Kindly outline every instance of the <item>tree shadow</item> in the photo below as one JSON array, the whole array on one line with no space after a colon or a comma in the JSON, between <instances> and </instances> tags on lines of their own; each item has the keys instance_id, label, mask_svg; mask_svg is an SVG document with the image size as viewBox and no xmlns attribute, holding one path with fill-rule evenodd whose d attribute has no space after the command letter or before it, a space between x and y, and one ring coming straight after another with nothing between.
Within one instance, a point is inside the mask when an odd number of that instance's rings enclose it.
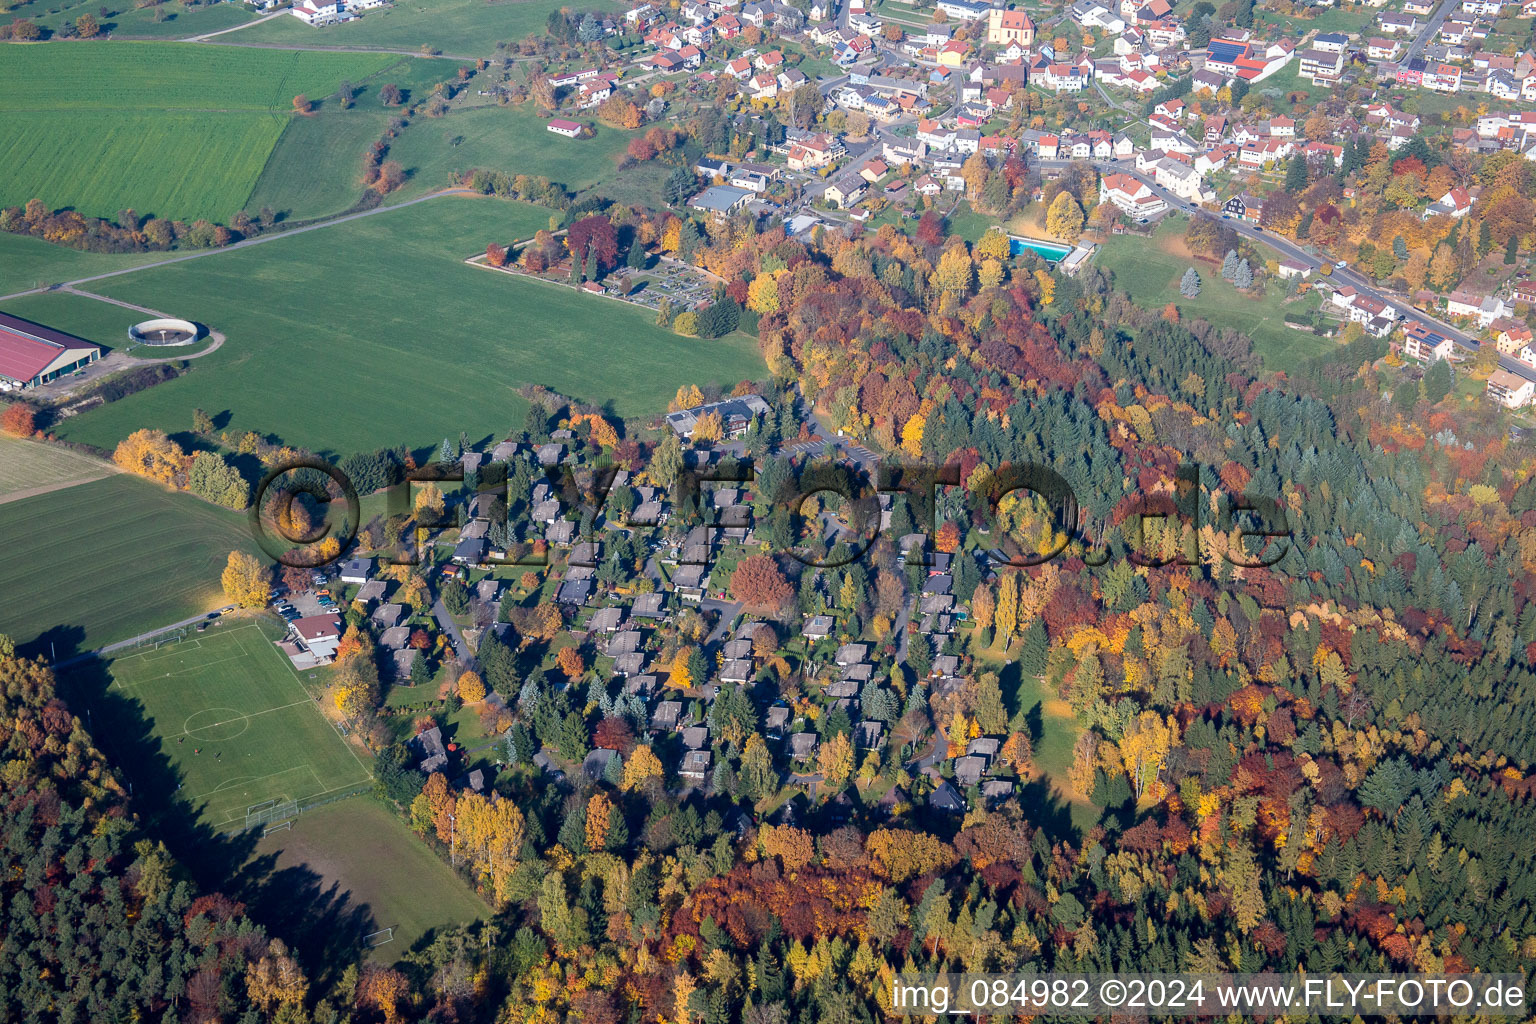
<instances>
[{"instance_id":1,"label":"tree shadow","mask_svg":"<svg viewBox=\"0 0 1536 1024\"><path fill-rule=\"evenodd\" d=\"M17 646L17 656L22 657L43 657L55 664L81 652L86 636L84 628L77 625L59 625L46 630L31 641Z\"/></svg>"},{"instance_id":2,"label":"tree shadow","mask_svg":"<svg viewBox=\"0 0 1536 1024\"><path fill-rule=\"evenodd\" d=\"M1078 843L1082 837L1072 818L1070 805L1051 784L1049 776L1042 776L1025 782L1019 790L1017 797L1026 819L1042 830L1052 842L1063 841Z\"/></svg>"}]
</instances>

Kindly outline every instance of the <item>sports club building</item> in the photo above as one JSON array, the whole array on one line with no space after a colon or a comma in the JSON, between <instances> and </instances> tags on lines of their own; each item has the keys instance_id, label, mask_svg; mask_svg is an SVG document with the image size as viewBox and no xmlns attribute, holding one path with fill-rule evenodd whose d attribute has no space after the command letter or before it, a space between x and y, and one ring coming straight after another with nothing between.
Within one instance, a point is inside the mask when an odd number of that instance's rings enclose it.
<instances>
[{"instance_id":1,"label":"sports club building","mask_svg":"<svg viewBox=\"0 0 1536 1024\"><path fill-rule=\"evenodd\" d=\"M13 391L40 386L93 362L102 354L99 346L47 327L0 312L0 391Z\"/></svg>"}]
</instances>

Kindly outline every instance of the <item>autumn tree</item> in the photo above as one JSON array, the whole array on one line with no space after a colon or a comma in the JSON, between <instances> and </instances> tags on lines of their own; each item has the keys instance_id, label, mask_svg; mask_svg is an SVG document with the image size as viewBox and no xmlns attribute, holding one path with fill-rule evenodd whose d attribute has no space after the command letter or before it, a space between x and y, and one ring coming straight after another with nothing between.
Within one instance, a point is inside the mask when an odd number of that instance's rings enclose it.
<instances>
[{"instance_id":1,"label":"autumn tree","mask_svg":"<svg viewBox=\"0 0 1536 1024\"><path fill-rule=\"evenodd\" d=\"M567 678L573 680L580 678L586 670L585 662L579 650L573 646L569 646L560 649L556 657L557 665Z\"/></svg>"},{"instance_id":2,"label":"autumn tree","mask_svg":"<svg viewBox=\"0 0 1536 1024\"><path fill-rule=\"evenodd\" d=\"M129 472L167 484L173 484L186 465L186 453L162 431L148 428L140 428L119 443L113 454L113 462Z\"/></svg>"},{"instance_id":3,"label":"autumn tree","mask_svg":"<svg viewBox=\"0 0 1536 1024\"><path fill-rule=\"evenodd\" d=\"M231 551L221 577L223 591L230 602L242 608L257 608L265 606L271 595L270 572L256 557L244 552Z\"/></svg>"},{"instance_id":4,"label":"autumn tree","mask_svg":"<svg viewBox=\"0 0 1536 1024\"><path fill-rule=\"evenodd\" d=\"M1058 194L1049 207L1046 217L1046 227L1048 232L1055 237L1075 242L1081 233L1084 222L1083 210L1076 197L1064 190Z\"/></svg>"},{"instance_id":5,"label":"autumn tree","mask_svg":"<svg viewBox=\"0 0 1536 1024\"><path fill-rule=\"evenodd\" d=\"M635 747L630 753L624 767L623 786L624 790L632 790L644 786L649 779L661 779L664 775L663 766L649 745L642 744Z\"/></svg>"},{"instance_id":6,"label":"autumn tree","mask_svg":"<svg viewBox=\"0 0 1536 1024\"><path fill-rule=\"evenodd\" d=\"M482 701L486 695L486 688L483 681L477 673L467 670L460 674L456 683L457 694L466 703L473 704Z\"/></svg>"},{"instance_id":7,"label":"autumn tree","mask_svg":"<svg viewBox=\"0 0 1536 1024\"><path fill-rule=\"evenodd\" d=\"M34 410L28 404L17 402L7 407L0 417L0 430L14 437L31 437L36 431Z\"/></svg>"},{"instance_id":8,"label":"autumn tree","mask_svg":"<svg viewBox=\"0 0 1536 1024\"><path fill-rule=\"evenodd\" d=\"M811 863L815 854L814 838L810 832L790 825L766 825L758 832L758 840L764 855L772 857L778 857L787 870L797 870Z\"/></svg>"},{"instance_id":9,"label":"autumn tree","mask_svg":"<svg viewBox=\"0 0 1536 1024\"><path fill-rule=\"evenodd\" d=\"M753 555L742 559L732 574L729 585L732 597L754 610L765 612L777 611L793 596L793 589L772 557L767 555Z\"/></svg>"},{"instance_id":10,"label":"autumn tree","mask_svg":"<svg viewBox=\"0 0 1536 1024\"><path fill-rule=\"evenodd\" d=\"M302 94L298 94L293 97L292 103L294 109L297 113L304 114L308 114L313 110L313 105L306 95Z\"/></svg>"}]
</instances>

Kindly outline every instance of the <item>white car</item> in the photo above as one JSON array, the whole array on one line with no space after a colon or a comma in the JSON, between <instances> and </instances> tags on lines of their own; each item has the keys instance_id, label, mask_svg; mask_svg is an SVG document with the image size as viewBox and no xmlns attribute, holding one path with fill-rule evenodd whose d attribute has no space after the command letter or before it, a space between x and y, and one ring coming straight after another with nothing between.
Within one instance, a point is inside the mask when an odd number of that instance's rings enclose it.
<instances>
[{"instance_id":1,"label":"white car","mask_svg":"<svg viewBox=\"0 0 1536 1024\"><path fill-rule=\"evenodd\" d=\"M1347 260L1340 260L1335 263L1335 268L1341 270L1347 269L1348 265Z\"/></svg>"}]
</instances>

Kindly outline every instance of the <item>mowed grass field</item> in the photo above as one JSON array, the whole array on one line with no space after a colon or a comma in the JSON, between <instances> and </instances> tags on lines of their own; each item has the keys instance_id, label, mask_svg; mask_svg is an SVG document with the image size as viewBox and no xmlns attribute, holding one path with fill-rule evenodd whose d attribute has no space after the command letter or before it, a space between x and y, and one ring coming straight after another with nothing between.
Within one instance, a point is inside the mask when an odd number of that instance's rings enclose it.
<instances>
[{"instance_id":1,"label":"mowed grass field","mask_svg":"<svg viewBox=\"0 0 1536 1024\"><path fill-rule=\"evenodd\" d=\"M112 687L134 703L159 740L161 751L180 780L179 796L203 822L215 829L244 828L248 808L269 801L304 801L356 786L370 779L368 771L321 713L294 668L257 623L230 619L180 641L111 660Z\"/></svg>"},{"instance_id":2,"label":"mowed grass field","mask_svg":"<svg viewBox=\"0 0 1536 1024\"><path fill-rule=\"evenodd\" d=\"M1334 341L1285 326L1283 318L1287 312L1314 312L1320 307L1315 293L1287 303L1282 283L1270 282L1261 298L1242 293L1220 276L1220 267L1182 256L1186 220L1181 216L1167 218L1150 239L1129 235L1114 236L1104 242L1096 258L1101 266L1114 272L1116 285L1128 292L1138 305L1157 310L1172 301L1185 317L1200 317L1249 334L1268 371L1290 371L1307 359L1332 349ZM1180 279L1189 266L1195 266L1202 282L1198 297L1189 300L1179 292Z\"/></svg>"},{"instance_id":3,"label":"mowed grass field","mask_svg":"<svg viewBox=\"0 0 1536 1024\"><path fill-rule=\"evenodd\" d=\"M415 51L424 45L454 56L491 57L497 42L520 40L531 33L543 33L549 13L569 5L559 0L397 0L392 6L367 12L357 21L315 28L290 17L273 19L222 37L237 42L261 42L334 46L395 48ZM594 0L581 6L581 10L621 10L625 6L613 0Z\"/></svg>"},{"instance_id":4,"label":"mowed grass field","mask_svg":"<svg viewBox=\"0 0 1536 1024\"><path fill-rule=\"evenodd\" d=\"M334 886L348 897L351 906L367 908L373 929L394 928L393 940L376 948L373 955L388 962L399 958L429 929L477 920L488 915L489 909L460 878L394 815L370 797L355 797L302 813L291 827L260 839L255 854L275 857L277 869L306 869L319 877L322 892Z\"/></svg>"},{"instance_id":5,"label":"mowed grass field","mask_svg":"<svg viewBox=\"0 0 1536 1024\"><path fill-rule=\"evenodd\" d=\"M52 208L70 207L88 215L115 218L119 209L132 208L142 216L227 222L246 202L292 114L292 98L299 93L317 100L335 92L342 80L359 81L399 61L388 55L288 51L163 42L69 42L10 48L0 66L0 150L8 154L6 173L0 176L0 205L21 205L36 197Z\"/></svg>"},{"instance_id":6,"label":"mowed grass field","mask_svg":"<svg viewBox=\"0 0 1536 1024\"><path fill-rule=\"evenodd\" d=\"M84 252L56 245L28 236L0 232L0 295L130 267L165 257L157 253L103 254Z\"/></svg>"},{"instance_id":7,"label":"mowed grass field","mask_svg":"<svg viewBox=\"0 0 1536 1024\"><path fill-rule=\"evenodd\" d=\"M89 650L198 614L224 604L219 578L231 549L257 552L244 517L124 474L120 474L0 505L0 592L0 632L11 636L26 653L47 653L52 643L60 659L73 650Z\"/></svg>"},{"instance_id":8,"label":"mowed grass field","mask_svg":"<svg viewBox=\"0 0 1536 1024\"><path fill-rule=\"evenodd\" d=\"M606 298L467 266L461 261L493 240L524 238L548 224L550 210L488 198L448 196L230 252L95 282L91 290L205 322L228 336L222 349L196 361L190 374L64 421L55 429L64 436L108 448L140 426L186 431L194 408L230 416L229 429L266 432L319 453L338 455L405 442L417 446L467 431L475 440L520 428L526 408L514 389L535 382L627 415L660 414L681 384L733 383L761 376L765 368L755 340L741 335L715 340L682 337L655 326L648 311Z\"/></svg>"},{"instance_id":9,"label":"mowed grass field","mask_svg":"<svg viewBox=\"0 0 1536 1024\"><path fill-rule=\"evenodd\" d=\"M57 489L100 478L116 471L112 465L72 451L32 441L0 435L0 503L12 501L30 493Z\"/></svg>"}]
</instances>

